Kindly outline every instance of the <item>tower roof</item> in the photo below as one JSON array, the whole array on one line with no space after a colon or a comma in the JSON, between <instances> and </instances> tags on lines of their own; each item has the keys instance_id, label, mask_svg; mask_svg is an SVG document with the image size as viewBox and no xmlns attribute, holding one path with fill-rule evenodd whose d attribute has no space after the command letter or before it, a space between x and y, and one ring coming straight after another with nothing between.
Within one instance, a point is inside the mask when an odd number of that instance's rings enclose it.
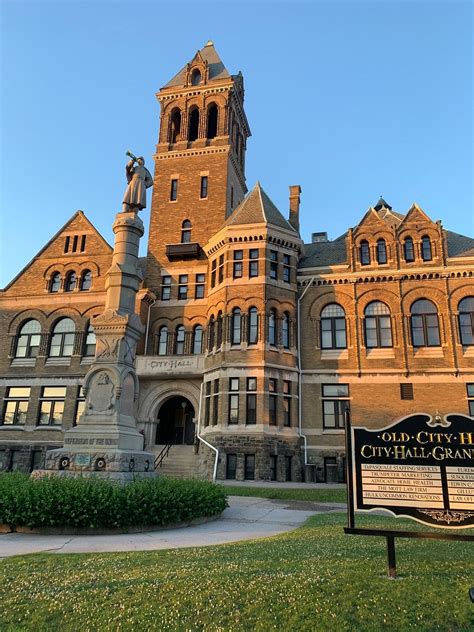
<instances>
[{"instance_id":1,"label":"tower roof","mask_svg":"<svg viewBox=\"0 0 474 632\"><path fill-rule=\"evenodd\" d=\"M378 201L374 207L375 210L378 211L382 209L383 208L385 208L389 210L392 210L392 208L381 196Z\"/></svg>"},{"instance_id":2,"label":"tower roof","mask_svg":"<svg viewBox=\"0 0 474 632\"><path fill-rule=\"evenodd\" d=\"M209 73L208 80L212 81L216 80L227 79L231 76L225 67L211 40L209 40L203 48L198 51L189 63L191 64L199 58L208 64ZM165 88L169 87L182 86L186 85L186 78L188 67L188 63L163 87Z\"/></svg>"},{"instance_id":3,"label":"tower roof","mask_svg":"<svg viewBox=\"0 0 474 632\"><path fill-rule=\"evenodd\" d=\"M236 208L226 221L225 225L229 226L255 224L269 224L297 233L291 225L284 217L262 188L258 181L253 189Z\"/></svg>"}]
</instances>

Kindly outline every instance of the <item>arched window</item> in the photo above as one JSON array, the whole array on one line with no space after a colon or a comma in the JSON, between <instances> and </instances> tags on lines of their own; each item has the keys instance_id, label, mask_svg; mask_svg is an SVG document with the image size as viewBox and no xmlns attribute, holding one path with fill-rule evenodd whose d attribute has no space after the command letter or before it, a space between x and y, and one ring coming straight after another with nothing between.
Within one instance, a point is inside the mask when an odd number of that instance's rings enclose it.
<instances>
[{"instance_id":1,"label":"arched window","mask_svg":"<svg viewBox=\"0 0 474 632\"><path fill-rule=\"evenodd\" d=\"M162 326L159 331L158 340L158 355L167 355L168 337L168 327Z\"/></svg>"},{"instance_id":2,"label":"arched window","mask_svg":"<svg viewBox=\"0 0 474 632\"><path fill-rule=\"evenodd\" d=\"M192 225L190 220L184 220L182 224L181 235L181 243L190 243L191 241L191 231Z\"/></svg>"},{"instance_id":3,"label":"arched window","mask_svg":"<svg viewBox=\"0 0 474 632\"><path fill-rule=\"evenodd\" d=\"M76 286L76 273L72 271L67 274L64 288L66 292L70 292L74 290Z\"/></svg>"},{"instance_id":4,"label":"arched window","mask_svg":"<svg viewBox=\"0 0 474 632\"><path fill-rule=\"evenodd\" d=\"M248 312L248 344L256 344L258 341L258 313L256 307L251 307Z\"/></svg>"},{"instance_id":5,"label":"arched window","mask_svg":"<svg viewBox=\"0 0 474 632\"><path fill-rule=\"evenodd\" d=\"M207 114L207 139L214 139L217 135L218 111L218 108L216 104L213 104L209 106Z\"/></svg>"},{"instance_id":6,"label":"arched window","mask_svg":"<svg viewBox=\"0 0 474 632\"><path fill-rule=\"evenodd\" d=\"M196 68L192 71L191 80L191 85L196 86L200 84L202 79L202 76L200 70Z\"/></svg>"},{"instance_id":7,"label":"arched window","mask_svg":"<svg viewBox=\"0 0 474 632\"><path fill-rule=\"evenodd\" d=\"M80 290L83 291L89 290L91 287L91 281L92 277L91 272L90 270L85 270L82 274L80 284Z\"/></svg>"},{"instance_id":8,"label":"arched window","mask_svg":"<svg viewBox=\"0 0 474 632\"><path fill-rule=\"evenodd\" d=\"M192 349L192 354L201 354L202 352L203 329L202 325L196 325L193 330Z\"/></svg>"},{"instance_id":9,"label":"arched window","mask_svg":"<svg viewBox=\"0 0 474 632\"><path fill-rule=\"evenodd\" d=\"M422 249L422 257L423 261L428 261L432 260L432 251L431 244L429 236L426 235L422 237L422 241L421 245Z\"/></svg>"},{"instance_id":10,"label":"arched window","mask_svg":"<svg viewBox=\"0 0 474 632\"><path fill-rule=\"evenodd\" d=\"M432 302L426 299L419 299L412 304L411 309L411 322L412 342L414 347L439 346L440 341L438 315L436 307Z\"/></svg>"},{"instance_id":11,"label":"arched window","mask_svg":"<svg viewBox=\"0 0 474 632\"><path fill-rule=\"evenodd\" d=\"M474 345L474 296L463 298L459 303L458 307L459 317L458 315L459 323L460 343L465 346L470 345Z\"/></svg>"},{"instance_id":12,"label":"arched window","mask_svg":"<svg viewBox=\"0 0 474 632\"><path fill-rule=\"evenodd\" d=\"M173 144L179 141L180 137L181 123L181 111L177 108L172 111L170 119L170 132L169 143Z\"/></svg>"},{"instance_id":13,"label":"arched window","mask_svg":"<svg viewBox=\"0 0 474 632\"><path fill-rule=\"evenodd\" d=\"M59 292L59 291L61 287L61 276L59 272L57 272L52 275L50 283L49 292L54 293Z\"/></svg>"},{"instance_id":14,"label":"arched window","mask_svg":"<svg viewBox=\"0 0 474 632\"><path fill-rule=\"evenodd\" d=\"M364 311L365 321L364 319L365 331L365 343L367 348L392 347L392 340L390 311L387 305L379 301L374 301L367 305Z\"/></svg>"},{"instance_id":15,"label":"arched window","mask_svg":"<svg viewBox=\"0 0 474 632\"><path fill-rule=\"evenodd\" d=\"M185 329L183 325L179 325L176 329L175 336L174 353L177 355L184 355L185 333Z\"/></svg>"},{"instance_id":16,"label":"arched window","mask_svg":"<svg viewBox=\"0 0 474 632\"><path fill-rule=\"evenodd\" d=\"M377 242L377 246L376 250L377 256L377 262L380 264L386 264L387 262L387 254L386 243L384 239L379 239Z\"/></svg>"},{"instance_id":17,"label":"arched window","mask_svg":"<svg viewBox=\"0 0 474 632\"><path fill-rule=\"evenodd\" d=\"M29 320L20 327L16 348L15 358L33 358L37 356L40 344L41 334L41 328L40 323L36 320Z\"/></svg>"},{"instance_id":18,"label":"arched window","mask_svg":"<svg viewBox=\"0 0 474 632\"><path fill-rule=\"evenodd\" d=\"M415 260L413 239L411 237L407 237L404 242L404 258L406 262L412 262Z\"/></svg>"},{"instance_id":19,"label":"arched window","mask_svg":"<svg viewBox=\"0 0 474 632\"><path fill-rule=\"evenodd\" d=\"M321 313L321 349L339 349L346 348L346 328L345 311L339 304L333 303L326 306Z\"/></svg>"},{"instance_id":20,"label":"arched window","mask_svg":"<svg viewBox=\"0 0 474 632\"><path fill-rule=\"evenodd\" d=\"M95 355L96 343L96 337L95 333L90 322L87 330L84 348L84 356L91 357Z\"/></svg>"},{"instance_id":21,"label":"arched window","mask_svg":"<svg viewBox=\"0 0 474 632\"><path fill-rule=\"evenodd\" d=\"M282 325L282 344L285 349L289 349L290 345L289 332L290 334L290 318L288 312L284 312L283 316Z\"/></svg>"},{"instance_id":22,"label":"arched window","mask_svg":"<svg viewBox=\"0 0 474 632\"><path fill-rule=\"evenodd\" d=\"M199 128L199 111L197 107L191 110L189 117L189 129L188 140L192 142L198 138Z\"/></svg>"},{"instance_id":23,"label":"arched window","mask_svg":"<svg viewBox=\"0 0 474 632\"><path fill-rule=\"evenodd\" d=\"M57 322L53 330L51 339L49 355L51 357L68 357L72 355L73 351L75 335L75 325L73 320L69 318L63 318Z\"/></svg>"},{"instance_id":24,"label":"arched window","mask_svg":"<svg viewBox=\"0 0 474 632\"><path fill-rule=\"evenodd\" d=\"M369 244L367 240L364 240L360 242L360 261L361 265L366 265L370 264L370 251Z\"/></svg>"},{"instance_id":25,"label":"arched window","mask_svg":"<svg viewBox=\"0 0 474 632\"><path fill-rule=\"evenodd\" d=\"M217 325L216 344L217 348L219 348L222 346L223 336L223 325L222 312L220 311L217 316L217 320L216 321Z\"/></svg>"},{"instance_id":26,"label":"arched window","mask_svg":"<svg viewBox=\"0 0 474 632\"><path fill-rule=\"evenodd\" d=\"M268 318L268 341L270 345L276 345L276 310L271 308Z\"/></svg>"},{"instance_id":27,"label":"arched window","mask_svg":"<svg viewBox=\"0 0 474 632\"><path fill-rule=\"evenodd\" d=\"M209 321L208 332L208 349L210 353L213 350L215 342L215 319L213 315L212 314Z\"/></svg>"},{"instance_id":28,"label":"arched window","mask_svg":"<svg viewBox=\"0 0 474 632\"><path fill-rule=\"evenodd\" d=\"M241 320L242 322L241 314L241 310L238 308L234 308L232 312L232 321L231 325L232 329L231 340L231 344L236 345L241 344Z\"/></svg>"}]
</instances>

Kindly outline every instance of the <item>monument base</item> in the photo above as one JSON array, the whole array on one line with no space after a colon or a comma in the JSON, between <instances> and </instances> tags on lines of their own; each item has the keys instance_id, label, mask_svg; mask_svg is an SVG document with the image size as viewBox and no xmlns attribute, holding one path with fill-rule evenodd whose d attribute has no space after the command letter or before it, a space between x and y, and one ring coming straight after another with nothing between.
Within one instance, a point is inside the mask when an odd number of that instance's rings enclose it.
<instances>
[{"instance_id":1,"label":"monument base","mask_svg":"<svg viewBox=\"0 0 474 632\"><path fill-rule=\"evenodd\" d=\"M96 447L91 449L72 450L65 447L46 452L46 458L45 469L40 471L63 475L76 476L100 475L101 478L105 478L125 480L131 480L136 476L156 476L154 469L155 454L143 451L114 449L101 450Z\"/></svg>"},{"instance_id":2,"label":"monument base","mask_svg":"<svg viewBox=\"0 0 474 632\"><path fill-rule=\"evenodd\" d=\"M160 475L156 471L148 472L122 472L92 471L84 470L80 471L58 470L34 470L31 474L31 478L37 479L52 476L66 478L97 478L103 480L109 480L121 483L128 483L138 479L143 479L156 478Z\"/></svg>"}]
</instances>

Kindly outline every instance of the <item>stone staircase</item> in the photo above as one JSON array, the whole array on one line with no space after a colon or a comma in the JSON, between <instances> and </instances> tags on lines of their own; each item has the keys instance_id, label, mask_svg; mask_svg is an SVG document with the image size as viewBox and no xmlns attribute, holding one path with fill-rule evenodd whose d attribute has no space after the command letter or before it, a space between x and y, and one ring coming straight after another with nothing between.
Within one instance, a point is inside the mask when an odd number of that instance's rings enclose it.
<instances>
[{"instance_id":1,"label":"stone staircase","mask_svg":"<svg viewBox=\"0 0 474 632\"><path fill-rule=\"evenodd\" d=\"M186 445L172 445L168 454L163 461L161 466L156 470L158 474L176 478L198 478L198 457L194 453L194 446ZM154 451L157 456L164 446L157 445Z\"/></svg>"}]
</instances>

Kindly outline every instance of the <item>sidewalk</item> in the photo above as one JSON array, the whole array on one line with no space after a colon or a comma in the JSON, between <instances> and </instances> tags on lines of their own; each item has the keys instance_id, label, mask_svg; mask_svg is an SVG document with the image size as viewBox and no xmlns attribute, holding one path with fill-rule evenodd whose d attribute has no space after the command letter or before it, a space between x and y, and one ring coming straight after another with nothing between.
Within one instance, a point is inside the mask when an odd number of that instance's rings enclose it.
<instances>
[{"instance_id":1,"label":"sidewalk","mask_svg":"<svg viewBox=\"0 0 474 632\"><path fill-rule=\"evenodd\" d=\"M302 503L290 501L271 500L259 498L229 496L229 506L217 520L196 526L131 534L75 536L42 535L18 533L0 534L0 558L41 552L60 553L88 553L156 550L214 545L273 536L292 530L304 523L309 516L320 513L345 511L345 506L337 503Z\"/></svg>"},{"instance_id":2,"label":"sidewalk","mask_svg":"<svg viewBox=\"0 0 474 632\"><path fill-rule=\"evenodd\" d=\"M258 481L251 481L247 480L243 481L233 480L216 480L215 483L225 486L247 487L285 489L346 489L346 484L342 483L313 483L309 482L307 483L287 482L265 481L266 482Z\"/></svg>"}]
</instances>

